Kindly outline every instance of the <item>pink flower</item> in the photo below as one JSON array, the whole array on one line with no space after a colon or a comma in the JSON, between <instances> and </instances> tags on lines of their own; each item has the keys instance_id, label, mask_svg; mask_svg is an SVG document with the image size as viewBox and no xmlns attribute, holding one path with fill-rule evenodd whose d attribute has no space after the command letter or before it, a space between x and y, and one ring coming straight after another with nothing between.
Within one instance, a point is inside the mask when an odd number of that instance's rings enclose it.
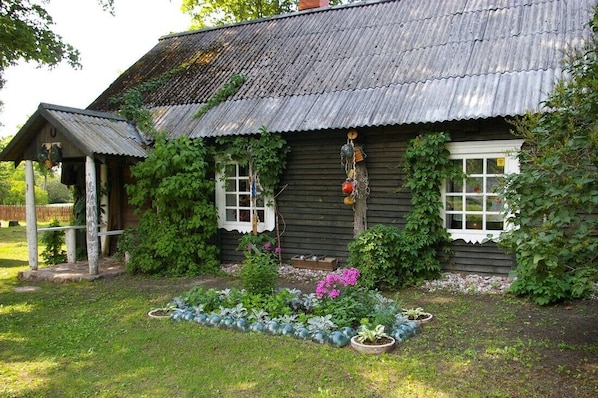
<instances>
[{"instance_id":1,"label":"pink flower","mask_svg":"<svg viewBox=\"0 0 598 398\"><path fill-rule=\"evenodd\" d=\"M279 247L275 247L274 252L277 254L281 253L281 248Z\"/></svg>"},{"instance_id":2,"label":"pink flower","mask_svg":"<svg viewBox=\"0 0 598 398\"><path fill-rule=\"evenodd\" d=\"M269 250L271 249L271 243L268 242L264 244L264 249Z\"/></svg>"},{"instance_id":3,"label":"pink flower","mask_svg":"<svg viewBox=\"0 0 598 398\"><path fill-rule=\"evenodd\" d=\"M354 286L357 284L357 280L359 276L359 270L355 268L352 268L343 270L342 276L334 273L329 274L326 278L318 282L316 288L316 296L321 299L323 297L327 296L330 298L334 298L339 297L342 292L341 287Z\"/></svg>"}]
</instances>

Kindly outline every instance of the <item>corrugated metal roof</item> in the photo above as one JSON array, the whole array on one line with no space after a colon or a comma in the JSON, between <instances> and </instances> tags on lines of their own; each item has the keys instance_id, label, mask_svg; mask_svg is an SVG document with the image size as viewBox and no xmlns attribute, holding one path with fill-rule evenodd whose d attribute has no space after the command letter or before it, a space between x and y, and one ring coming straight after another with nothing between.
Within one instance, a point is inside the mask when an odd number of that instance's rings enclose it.
<instances>
[{"instance_id":1,"label":"corrugated metal roof","mask_svg":"<svg viewBox=\"0 0 598 398\"><path fill-rule=\"evenodd\" d=\"M90 154L128 156L143 158L147 155L143 147L144 141L134 126L125 119L117 115L70 108L47 104L40 104L41 115L43 116L62 132L85 153Z\"/></svg>"},{"instance_id":2,"label":"corrugated metal roof","mask_svg":"<svg viewBox=\"0 0 598 398\"><path fill-rule=\"evenodd\" d=\"M91 109L112 111L111 97L187 62L189 67L169 80L165 85L145 95L146 106L153 110L158 128L174 136L187 135L191 137L254 133L263 125L273 132L289 132L325 129L420 123L520 115L529 110L537 110L561 72L563 52L589 36L589 23L596 0L452 0L400 0L367 2L298 13L229 26L166 36L90 105ZM243 73L248 78L238 92L197 120L193 114L236 73Z\"/></svg>"},{"instance_id":3,"label":"corrugated metal roof","mask_svg":"<svg viewBox=\"0 0 598 398\"><path fill-rule=\"evenodd\" d=\"M115 114L72 108L49 104L41 103L36 111L19 131L14 138L0 154L0 160L22 161L25 148L29 145L30 141L27 137L34 132L47 121L80 150L88 156L101 155L107 155L128 156L142 158L147 156L144 147L144 140L133 125L125 119Z\"/></svg>"}]
</instances>

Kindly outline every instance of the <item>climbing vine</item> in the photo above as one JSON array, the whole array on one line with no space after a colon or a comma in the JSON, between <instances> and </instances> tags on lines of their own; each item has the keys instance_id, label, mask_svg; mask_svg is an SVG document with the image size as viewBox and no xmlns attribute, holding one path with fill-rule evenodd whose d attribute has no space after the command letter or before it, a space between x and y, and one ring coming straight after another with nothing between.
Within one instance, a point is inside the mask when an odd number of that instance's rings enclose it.
<instances>
[{"instance_id":1,"label":"climbing vine","mask_svg":"<svg viewBox=\"0 0 598 398\"><path fill-rule=\"evenodd\" d=\"M229 136L216 138L216 152L221 160L216 165L217 169L224 171L226 162L230 159L242 165L249 165L257 175L265 196L272 198L279 183L282 172L286 166L286 157L290 150L285 139L279 134L271 134L263 125L259 130L258 134L249 136Z\"/></svg>"},{"instance_id":2,"label":"climbing vine","mask_svg":"<svg viewBox=\"0 0 598 398\"><path fill-rule=\"evenodd\" d=\"M445 145L450 139L448 134L441 132L421 135L410 141L406 150L404 169L406 175L405 188L411 189L411 211L407 214L405 228L400 231L390 226L378 225L359 234L349 245L349 265L358 267L362 273L363 279L372 288L390 289L414 285L425 279L435 277L441 269L439 251L450 255L450 237L444 226L440 213L442 206L440 188L446 179L463 178L461 170L455 167L450 160L450 154Z\"/></svg>"},{"instance_id":3,"label":"climbing vine","mask_svg":"<svg viewBox=\"0 0 598 398\"><path fill-rule=\"evenodd\" d=\"M133 122L140 131L147 134L151 137L155 137L157 132L154 126L150 110L143 107L143 97L144 93L155 90L163 85L175 75L188 67L188 64L181 64L181 65L164 73L157 77L142 83L126 91L119 96L115 96L110 98L111 103L120 105L118 112L120 115Z\"/></svg>"},{"instance_id":4,"label":"climbing vine","mask_svg":"<svg viewBox=\"0 0 598 398\"><path fill-rule=\"evenodd\" d=\"M214 189L214 185L210 176L212 172L210 165L211 151L201 139L190 140L187 136L168 140L164 134L159 134L146 159L132 167L131 174L136 183L127 186L127 192L130 196L130 202L141 216L137 230L127 230L119 249L130 254L130 260L126 267L129 271L173 276L192 275L215 272L219 269L218 250L212 239L217 230L217 212L212 198Z\"/></svg>"},{"instance_id":5,"label":"climbing vine","mask_svg":"<svg viewBox=\"0 0 598 398\"><path fill-rule=\"evenodd\" d=\"M461 169L454 166L450 159L450 153L445 145L450 140L450 136L442 131L418 136L409 142L406 152L404 170L406 174L405 187L411 190L411 209L406 218L406 224L402 234L403 244L400 249L400 260L405 270L405 277L415 283L424 278L436 276L441 268L440 260L438 255L441 250L447 257L450 253L449 245L450 238L440 214L442 209L441 193L440 188L445 180L464 177Z\"/></svg>"},{"instance_id":6,"label":"climbing vine","mask_svg":"<svg viewBox=\"0 0 598 398\"><path fill-rule=\"evenodd\" d=\"M239 89L246 79L245 75L239 74L233 74L230 78L228 82L224 84L222 88L209 98L206 104L201 107L194 115L195 118L199 118L209 111L211 109L215 107L219 104L223 102L228 98L238 92Z\"/></svg>"}]
</instances>

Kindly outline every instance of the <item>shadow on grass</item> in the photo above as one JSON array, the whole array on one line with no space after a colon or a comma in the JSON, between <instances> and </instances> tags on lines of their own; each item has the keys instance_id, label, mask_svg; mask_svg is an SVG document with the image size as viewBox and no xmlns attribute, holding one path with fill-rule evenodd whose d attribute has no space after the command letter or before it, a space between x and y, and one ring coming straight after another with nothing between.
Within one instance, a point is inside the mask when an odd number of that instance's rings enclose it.
<instances>
[{"instance_id":1,"label":"shadow on grass","mask_svg":"<svg viewBox=\"0 0 598 398\"><path fill-rule=\"evenodd\" d=\"M423 306L436 316L418 335L400 345L392 354L377 357L356 354L349 348L338 349L283 337L237 332L201 326L194 323L149 319L146 312L187 291L191 284L205 281L191 278L163 279L121 276L111 280L60 285L40 283L41 291L29 293L6 293L0 299L4 306L0 323L0 352L6 353L0 363L16 396L172 396L237 397L287 396L300 397L475 396L488 397L523 396L537 397L568 396L568 392L575 391L577 397L593 397L598 376L592 369L598 362L598 343L594 326L598 318L595 302L575 302L573 310L562 307L539 308L522 301L509 300L499 296L470 296L441 292L426 294L413 290L399 293L406 303Z\"/></svg>"},{"instance_id":2,"label":"shadow on grass","mask_svg":"<svg viewBox=\"0 0 598 398\"><path fill-rule=\"evenodd\" d=\"M4 268L8 268L23 267L28 265L28 261L24 260L8 259L1 259L0 257L0 269Z\"/></svg>"}]
</instances>

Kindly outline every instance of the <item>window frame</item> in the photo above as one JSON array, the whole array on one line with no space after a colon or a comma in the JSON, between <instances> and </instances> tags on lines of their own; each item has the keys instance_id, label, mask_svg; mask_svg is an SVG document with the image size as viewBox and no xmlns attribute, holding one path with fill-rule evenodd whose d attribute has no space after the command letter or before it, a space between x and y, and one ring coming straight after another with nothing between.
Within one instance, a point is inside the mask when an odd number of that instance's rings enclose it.
<instances>
[{"instance_id":1,"label":"window frame","mask_svg":"<svg viewBox=\"0 0 598 398\"><path fill-rule=\"evenodd\" d=\"M264 191L259 184L258 178L256 189L259 200L263 205L257 205L254 201L250 200L248 205L242 205L240 197L245 196L251 197L251 188L248 177L252 175L250 165L245 166L235 161L229 160L224 163L224 168L216 170L215 175L216 186L215 189L215 200L218 216L218 227L230 231L237 231L243 233L248 233L253 231L252 215L257 211L263 211L264 219L260 219L257 224L257 232L272 231L275 226L275 213L271 198L264 195L259 195ZM238 216L236 221L227 221L227 210L236 212L249 211L249 221L241 221ZM236 195L236 200L234 205L227 205L227 196ZM227 168L233 165L235 168L235 175L226 175ZM231 190L227 191L227 182L234 181L235 191ZM248 174L247 176L241 174L240 170L246 167ZM248 191L241 190L241 185L247 186Z\"/></svg>"},{"instance_id":2,"label":"window frame","mask_svg":"<svg viewBox=\"0 0 598 398\"><path fill-rule=\"evenodd\" d=\"M501 176L505 176L519 172L519 163L517 156L524 141L519 139L512 140L478 141L450 142L446 146L450 153L450 159L459 159L465 161L469 159L484 159L483 170L481 174L474 174L477 178L481 178L483 182L483 188L481 194L467 192L467 183L463 183L463 190L458 193L447 193L448 180L442 184L441 191L442 208L441 217L446 228L453 240L462 239L469 243L481 243L487 239L495 239L503 232L513 227L507 223L506 209L502 209L498 214L502 214L503 226L502 230L490 229L467 229L467 225L462 218L463 227L459 229L447 227L447 215L462 212L463 217L468 214L466 207L467 198L479 198L481 203L487 202L488 197L494 196L486 188L487 179L499 174L488 173L487 158L504 158L504 168ZM448 211L446 208L447 200L450 196L461 197L462 210ZM497 211L493 211L484 208L478 211L469 210L469 214L474 215L483 215L482 223L486 222L489 215L496 215Z\"/></svg>"}]
</instances>

